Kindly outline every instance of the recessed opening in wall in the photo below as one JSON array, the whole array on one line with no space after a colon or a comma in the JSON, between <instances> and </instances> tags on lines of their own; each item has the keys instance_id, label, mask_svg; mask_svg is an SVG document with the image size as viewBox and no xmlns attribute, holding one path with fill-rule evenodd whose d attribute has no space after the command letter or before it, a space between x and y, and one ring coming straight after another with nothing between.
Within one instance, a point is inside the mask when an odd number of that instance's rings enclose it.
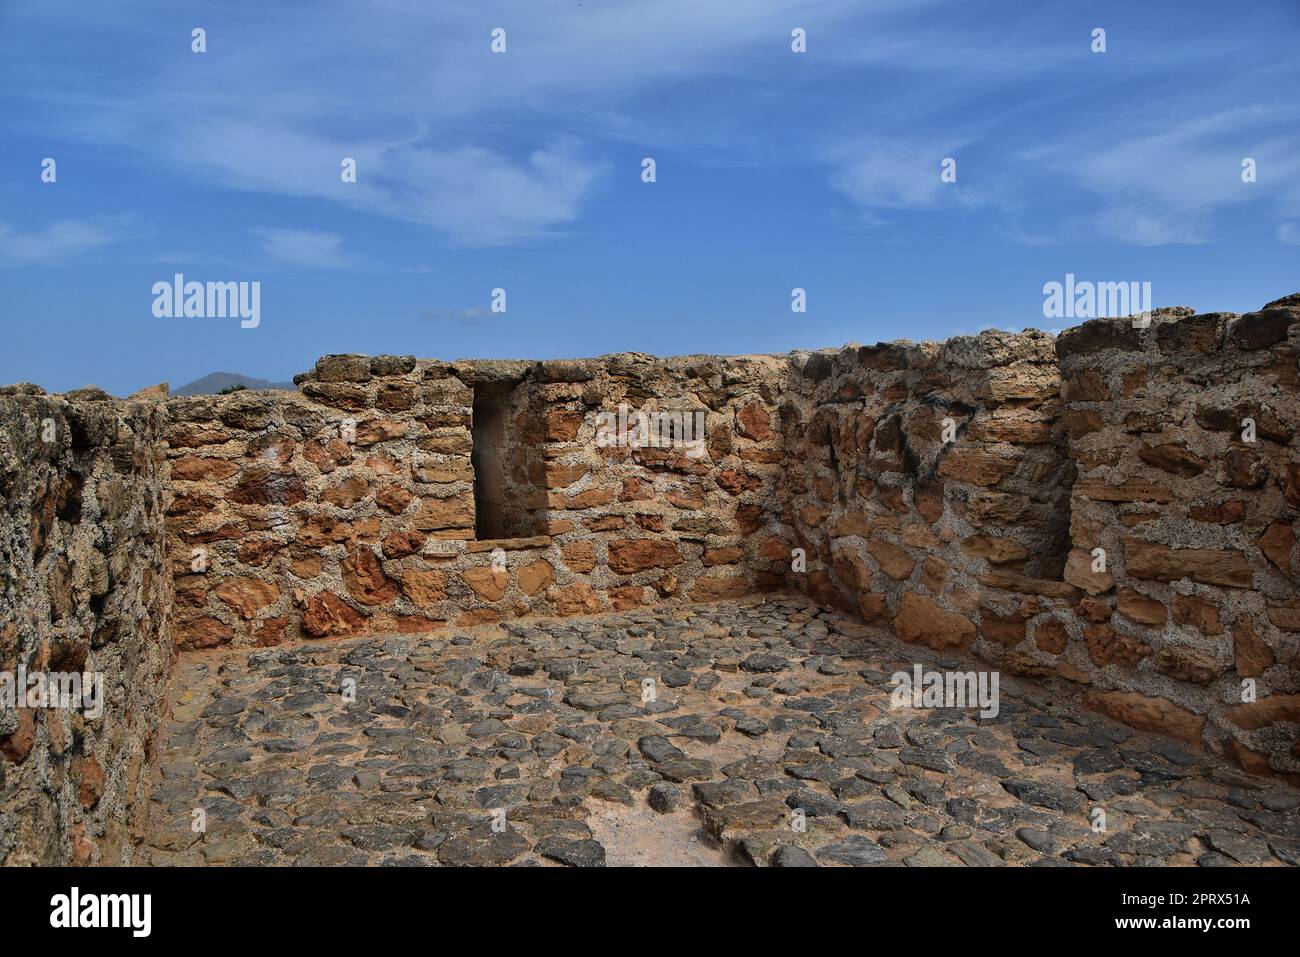
<instances>
[{"instance_id":1,"label":"recessed opening in wall","mask_svg":"<svg viewBox=\"0 0 1300 957\"><path fill-rule=\"evenodd\" d=\"M539 455L527 403L527 387L516 381L489 381L474 384L471 464L474 470L475 532L477 540L525 537L537 534L538 519L536 490L530 484L531 464Z\"/></svg>"},{"instance_id":2,"label":"recessed opening in wall","mask_svg":"<svg viewBox=\"0 0 1300 957\"><path fill-rule=\"evenodd\" d=\"M472 414L472 446L471 461L474 473L475 515L476 538L481 539L493 539L506 537L504 529L504 511L506 491L505 470L503 458L505 438L506 408L510 390L509 383L483 383L475 386Z\"/></svg>"}]
</instances>

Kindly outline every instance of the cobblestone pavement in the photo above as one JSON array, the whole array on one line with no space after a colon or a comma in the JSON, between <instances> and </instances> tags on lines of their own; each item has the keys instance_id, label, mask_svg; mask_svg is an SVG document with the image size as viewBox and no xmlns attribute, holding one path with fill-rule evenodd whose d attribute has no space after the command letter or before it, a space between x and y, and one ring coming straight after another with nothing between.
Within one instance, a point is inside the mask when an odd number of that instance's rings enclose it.
<instances>
[{"instance_id":1,"label":"cobblestone pavement","mask_svg":"<svg viewBox=\"0 0 1300 957\"><path fill-rule=\"evenodd\" d=\"M1000 713L981 719L977 709L890 709L891 675L898 670L973 668L795 599L665 608L586 619L526 620L447 633L185 656L179 664L157 762L149 829L141 864L617 865L621 864L926 865L1172 865L1295 864L1300 858L1300 794L1158 737L1140 734L1076 707L1064 693L1001 680ZM646 678L655 679L654 700L642 701ZM1091 827L1097 808L1105 812L1105 831Z\"/></svg>"}]
</instances>

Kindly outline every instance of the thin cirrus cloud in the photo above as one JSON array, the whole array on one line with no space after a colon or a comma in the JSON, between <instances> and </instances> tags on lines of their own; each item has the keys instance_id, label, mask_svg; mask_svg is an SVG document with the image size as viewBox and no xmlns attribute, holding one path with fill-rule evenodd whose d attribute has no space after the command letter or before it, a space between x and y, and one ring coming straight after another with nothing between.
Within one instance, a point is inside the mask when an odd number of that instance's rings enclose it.
<instances>
[{"instance_id":1,"label":"thin cirrus cloud","mask_svg":"<svg viewBox=\"0 0 1300 957\"><path fill-rule=\"evenodd\" d=\"M75 68L28 94L72 138L135 153L205 185L283 196L325 199L344 208L428 227L459 248L506 246L560 235L584 214L611 163L601 150L619 138L625 101L665 83L708 83L721 74L753 77L755 58L787 51L791 23L805 23L829 36L838 25L854 20L871 24L908 9L906 0L880 0L867 10L851 0L753 0L739 16L733 4L706 0L634 0L609 7L547 0L522 8L488 5L482 9L392 1L362 8L352 2L323 2L306 21L271 7L255 29L213 11L207 18L208 53L176 55L160 42L156 14L133 22L130 7L113 27L155 67L104 97L80 82ZM509 24L508 54L489 53L489 27ZM341 184L338 163L349 156L358 163L358 182ZM33 4L18 4L22 16L37 20L61 17Z\"/></svg>"},{"instance_id":2,"label":"thin cirrus cloud","mask_svg":"<svg viewBox=\"0 0 1300 957\"><path fill-rule=\"evenodd\" d=\"M1097 199L1097 211L1077 222L1100 237L1142 246L1204 243L1212 239L1217 214L1227 207L1262 200L1281 210L1300 202L1300 138L1272 136L1267 131L1288 117L1280 111L1253 108L1223 112L1172 124L1089 152L1063 147L1053 160ZM1254 160L1256 175L1254 182L1243 181L1243 161Z\"/></svg>"},{"instance_id":3,"label":"thin cirrus cloud","mask_svg":"<svg viewBox=\"0 0 1300 957\"><path fill-rule=\"evenodd\" d=\"M200 186L320 201L344 212L425 227L453 248L498 248L565 235L584 219L596 224L620 144L672 147L702 164L742 157L830 187L851 226L894 225L912 211L979 212L990 229L1014 241L1038 244L1086 240L1147 246L1206 242L1227 208L1257 200L1274 219L1295 220L1300 210L1300 141L1269 132L1294 128L1295 112L1276 105L1281 87L1239 39L1187 37L1154 45L1140 23L1112 27L1112 53L1089 55L1087 30L1044 7L1003 18L964 1L753 0L742 6L720 0L635 0L605 5L543 0L526 5L321 0L310 19L271 4L252 26L225 9L205 13L209 53L188 53L188 19L161 30L158 8L129 7L110 24L116 49L131 51L101 84L72 57L51 75L38 61L11 71L19 101L43 128L56 123L68 139L118 149ZM285 264L341 269L356 262L337 245L308 237L262 238L265 254ZM17 0L21 17L55 22L63 39L78 27L58 7ZM1260 182L1244 187L1238 175L1243 154L1260 159ZM793 25L808 27L809 54L794 58L788 47ZM508 53L489 52L489 30L508 26ZM938 163L947 155L959 163L958 183L941 182ZM342 158L357 160L357 183L339 181ZM1231 70L1186 67L1228 59Z\"/></svg>"},{"instance_id":4,"label":"thin cirrus cloud","mask_svg":"<svg viewBox=\"0 0 1300 957\"><path fill-rule=\"evenodd\" d=\"M585 158L576 142L561 141L533 150L522 161L514 161L480 147L464 147L452 150L405 147L382 152L376 159L374 181L354 201L367 211L428 224L445 234L453 244L470 247L494 246L540 239L577 219L583 199L606 170L607 165Z\"/></svg>"},{"instance_id":5,"label":"thin cirrus cloud","mask_svg":"<svg viewBox=\"0 0 1300 957\"><path fill-rule=\"evenodd\" d=\"M980 136L923 146L887 140L842 148L832 155L831 186L858 207L862 223L885 226L900 212L983 207L991 213L996 231L1011 241L1027 245L1042 245L1079 240L1138 246L1205 243L1212 240L1219 215L1228 207L1258 202L1286 216L1300 212L1300 137L1272 133L1294 119L1294 110L1248 108L1183 119L1145 118L1136 132L1099 137L1094 134L1056 133L1046 128L1000 134L1006 149L992 174L985 165L979 189L957 188L970 178L959 175L958 183L944 184L939 177L941 157L956 157L961 172L967 145L984 152L994 132L985 129ZM1061 208L1060 215L1038 219L1031 228L1017 219L1030 206ZM1247 157L1255 161L1256 181L1243 182L1242 163ZM1034 139L1051 145L1017 148L1016 141Z\"/></svg>"},{"instance_id":6,"label":"thin cirrus cloud","mask_svg":"<svg viewBox=\"0 0 1300 957\"><path fill-rule=\"evenodd\" d=\"M577 220L609 166L591 140L602 135L611 104L658 81L710 75L729 59L767 41L780 49L792 18L808 8L795 0L756 0L741 18L728 4L683 0L637 0L608 9L548 1L522 9L474 10L393 2L360 10L355 3L323 3L306 22L297 17L275 29L284 13L272 9L256 30L210 15L207 54L174 56L158 45L156 23L119 24L157 61L156 79L100 100L69 75L31 94L33 101L61 106L54 113L66 136L137 152L181 175L236 190L325 199L348 209L427 226L458 247L502 246L552 237ZM497 57L488 50L489 26L509 23L510 52ZM825 0L814 7L828 25L854 10L848 0ZM343 156L357 159L358 182L341 184L338 167ZM213 82L208 64L220 65L222 82ZM28 6L23 15L40 19L42 11Z\"/></svg>"},{"instance_id":7,"label":"thin cirrus cloud","mask_svg":"<svg viewBox=\"0 0 1300 957\"><path fill-rule=\"evenodd\" d=\"M56 265L65 263L95 252L128 238L121 221L96 221L76 219L54 221L39 228L23 231L0 221L0 266Z\"/></svg>"},{"instance_id":8,"label":"thin cirrus cloud","mask_svg":"<svg viewBox=\"0 0 1300 957\"><path fill-rule=\"evenodd\" d=\"M543 238L577 218L582 204L606 166L586 158L576 140L555 140L516 159L482 147L441 148L405 140L348 142L278 125L268 126L247 119L209 120L171 139L173 162L190 169L205 169L228 188L324 199L358 211L432 227L455 246L487 248ZM344 184L339 176L343 158L356 161L357 182Z\"/></svg>"},{"instance_id":9,"label":"thin cirrus cloud","mask_svg":"<svg viewBox=\"0 0 1300 957\"><path fill-rule=\"evenodd\" d=\"M347 269L357 264L358 260L342 251L343 237L337 234L297 229L268 227L255 227L249 230L259 241L262 253L271 263L284 266L323 269Z\"/></svg>"},{"instance_id":10,"label":"thin cirrus cloud","mask_svg":"<svg viewBox=\"0 0 1300 957\"><path fill-rule=\"evenodd\" d=\"M942 160L954 158L958 144L920 146L896 141L878 141L837 148L830 157L830 185L857 207L861 222L868 225L886 225L891 211L928 210L959 207L974 208L983 202L977 195L954 182L944 182L940 177Z\"/></svg>"}]
</instances>

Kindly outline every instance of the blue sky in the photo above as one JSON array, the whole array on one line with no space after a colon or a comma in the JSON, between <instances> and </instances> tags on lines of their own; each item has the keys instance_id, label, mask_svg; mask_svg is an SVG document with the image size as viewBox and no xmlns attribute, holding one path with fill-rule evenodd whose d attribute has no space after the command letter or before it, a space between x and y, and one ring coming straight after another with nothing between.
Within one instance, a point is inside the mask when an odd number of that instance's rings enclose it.
<instances>
[{"instance_id":1,"label":"blue sky","mask_svg":"<svg viewBox=\"0 0 1300 957\"><path fill-rule=\"evenodd\" d=\"M5 323L0 382L30 380L57 391L92 383L121 394L167 378L176 386L213 370L285 379L328 352L410 353L430 357L564 357L633 350L663 354L769 352L1054 324L1042 317L1043 283L1064 278L1151 282L1155 304L1242 311L1300 289L1300 2L1118 2L611 0L445 3L412 0L81 4L0 0L0 309ZM155 318L151 286L180 272L189 280L261 282L261 325L249 330L233 319ZM357 159L357 183L340 182L341 158ZM790 312L791 288L807 289L807 313ZM944 157L957 160L957 183L939 181ZM495 287L508 294L504 315L487 310ZM657 183L641 182L641 160L656 159ZM207 30L207 53L191 52L193 28ZM793 28L807 30L807 53L791 52ZM1241 182L1242 158L1256 159L1257 182ZM43 158L57 160L57 182L41 182ZM506 53L490 52L495 27L506 29ZM1106 29L1106 53L1090 51L1095 27Z\"/></svg>"}]
</instances>

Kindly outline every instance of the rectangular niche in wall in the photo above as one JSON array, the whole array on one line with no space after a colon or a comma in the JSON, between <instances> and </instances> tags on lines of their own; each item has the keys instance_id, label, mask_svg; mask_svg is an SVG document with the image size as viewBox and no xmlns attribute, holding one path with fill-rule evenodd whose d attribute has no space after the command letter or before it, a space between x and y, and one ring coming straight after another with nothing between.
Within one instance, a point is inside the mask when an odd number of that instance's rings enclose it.
<instances>
[{"instance_id":1,"label":"rectangular niche in wall","mask_svg":"<svg viewBox=\"0 0 1300 957\"><path fill-rule=\"evenodd\" d=\"M516 381L487 381L474 384L471 463L474 471L475 535L478 540L525 537L538 534L540 515L536 510L537 492L529 480L531 462L539 456L537 434L528 406L529 384Z\"/></svg>"}]
</instances>

